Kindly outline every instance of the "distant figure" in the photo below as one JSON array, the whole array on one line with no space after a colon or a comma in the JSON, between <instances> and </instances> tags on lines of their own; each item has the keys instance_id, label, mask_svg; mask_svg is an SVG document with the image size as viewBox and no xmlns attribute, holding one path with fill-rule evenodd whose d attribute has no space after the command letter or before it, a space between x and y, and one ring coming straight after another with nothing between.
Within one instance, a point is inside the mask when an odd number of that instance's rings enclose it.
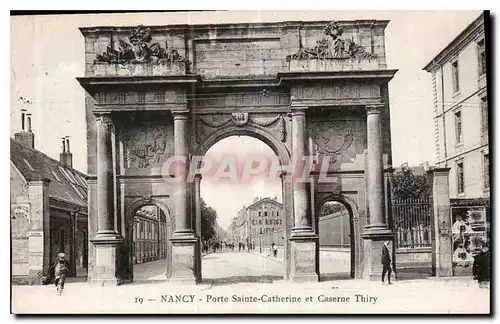
<instances>
[{"instance_id":1,"label":"distant figure","mask_svg":"<svg viewBox=\"0 0 500 324\"><path fill-rule=\"evenodd\" d=\"M479 282L479 287L484 288L488 288L490 281L490 255L489 246L487 242L483 242L481 252L475 256L474 260L473 269L473 274L474 278Z\"/></svg>"},{"instance_id":2,"label":"distant figure","mask_svg":"<svg viewBox=\"0 0 500 324\"><path fill-rule=\"evenodd\" d=\"M382 253L381 262L383 267L382 272L382 283L385 284L385 275L387 272L388 276L388 284L392 284L391 282L392 262L391 253L389 247L390 241L385 241L382 247Z\"/></svg>"},{"instance_id":3,"label":"distant figure","mask_svg":"<svg viewBox=\"0 0 500 324\"><path fill-rule=\"evenodd\" d=\"M277 255L278 249L274 242L273 242L271 246L272 251L274 259L275 258L277 258Z\"/></svg>"},{"instance_id":4,"label":"distant figure","mask_svg":"<svg viewBox=\"0 0 500 324\"><path fill-rule=\"evenodd\" d=\"M59 253L57 258L53 261L52 266L54 268L55 284L58 294L61 295L64 288L64 285L68 269L69 269L69 263L66 259L66 255L63 253Z\"/></svg>"}]
</instances>

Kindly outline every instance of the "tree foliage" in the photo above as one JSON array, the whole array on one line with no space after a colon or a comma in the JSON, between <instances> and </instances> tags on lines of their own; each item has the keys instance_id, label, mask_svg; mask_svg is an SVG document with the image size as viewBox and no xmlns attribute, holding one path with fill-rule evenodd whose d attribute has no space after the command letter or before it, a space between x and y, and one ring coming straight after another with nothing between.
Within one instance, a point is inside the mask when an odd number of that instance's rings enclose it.
<instances>
[{"instance_id":1,"label":"tree foliage","mask_svg":"<svg viewBox=\"0 0 500 324\"><path fill-rule=\"evenodd\" d=\"M345 206L338 202L332 201L327 201L323 206L321 210L321 216L324 216L332 214L341 212L345 210L346 210Z\"/></svg>"},{"instance_id":2,"label":"tree foliage","mask_svg":"<svg viewBox=\"0 0 500 324\"><path fill-rule=\"evenodd\" d=\"M217 214L216 210L206 204L202 198L200 203L201 207L201 230L202 240L208 240L214 237L216 233L217 229Z\"/></svg>"},{"instance_id":3,"label":"tree foliage","mask_svg":"<svg viewBox=\"0 0 500 324\"><path fill-rule=\"evenodd\" d=\"M415 175L412 170L408 167L403 167L402 170L393 174L392 188L393 198L398 200L405 199L419 199L428 198L430 194L431 187L428 178L426 174L419 175Z\"/></svg>"}]
</instances>

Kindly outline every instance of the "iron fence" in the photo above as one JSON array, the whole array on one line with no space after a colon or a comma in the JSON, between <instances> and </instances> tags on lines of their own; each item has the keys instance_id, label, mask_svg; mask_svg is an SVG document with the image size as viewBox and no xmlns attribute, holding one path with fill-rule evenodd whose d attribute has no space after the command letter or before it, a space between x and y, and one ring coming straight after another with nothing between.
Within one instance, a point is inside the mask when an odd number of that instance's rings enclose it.
<instances>
[{"instance_id":1,"label":"iron fence","mask_svg":"<svg viewBox=\"0 0 500 324\"><path fill-rule=\"evenodd\" d=\"M402 199L400 200L393 200L391 205L392 209L392 215L394 228L396 235L396 248L416 248L431 247L432 213L433 213L432 204L430 199Z\"/></svg>"}]
</instances>

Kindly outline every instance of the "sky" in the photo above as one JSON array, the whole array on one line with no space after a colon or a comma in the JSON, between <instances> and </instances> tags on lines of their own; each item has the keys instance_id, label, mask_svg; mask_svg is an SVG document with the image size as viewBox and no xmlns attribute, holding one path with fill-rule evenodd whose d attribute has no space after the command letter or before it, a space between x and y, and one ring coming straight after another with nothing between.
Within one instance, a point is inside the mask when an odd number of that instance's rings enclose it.
<instances>
[{"instance_id":1,"label":"sky","mask_svg":"<svg viewBox=\"0 0 500 324\"><path fill-rule=\"evenodd\" d=\"M35 147L57 160L61 151L60 137L70 136L74 167L85 173L87 169L86 162L87 158L84 91L75 78L84 75L84 39L77 27L100 26L190 24L273 22L291 20L331 20L386 19L390 20L385 33L387 68L399 70L389 85L393 159L393 164L397 166L404 162L415 164L426 162L435 163L433 137L431 76L421 69L458 34L479 15L480 11L300 11L199 12L181 13L123 14L39 16L23 16L11 17L10 117L11 127L10 136L21 128L20 110L24 108L33 114L33 130L35 134ZM256 179L243 188L215 188L207 181L202 181L202 197L217 210L220 216L220 225L226 229L230 220L243 205L249 205L255 195L266 196L277 195L281 201L281 185L265 183ZM235 144L241 145L241 138L227 138L213 146L210 153L221 154L232 152ZM266 145L255 140L245 139L249 144L260 150L271 150ZM24 103L17 100L21 96L28 99L31 103Z\"/></svg>"}]
</instances>

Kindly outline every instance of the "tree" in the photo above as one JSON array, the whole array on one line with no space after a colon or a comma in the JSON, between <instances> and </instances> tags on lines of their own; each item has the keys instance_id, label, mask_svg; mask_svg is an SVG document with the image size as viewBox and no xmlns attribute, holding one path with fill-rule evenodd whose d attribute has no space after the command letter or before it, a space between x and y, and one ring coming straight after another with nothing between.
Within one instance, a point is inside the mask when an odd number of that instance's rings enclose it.
<instances>
[{"instance_id":1,"label":"tree","mask_svg":"<svg viewBox=\"0 0 500 324\"><path fill-rule=\"evenodd\" d=\"M345 209L344 205L338 202L334 201L327 201L323 206L321 210L321 216L324 216L332 214L341 212L345 210Z\"/></svg>"},{"instance_id":2,"label":"tree","mask_svg":"<svg viewBox=\"0 0 500 324\"><path fill-rule=\"evenodd\" d=\"M415 175L410 167L404 166L401 171L397 172L393 174L392 183L392 191L394 199L398 200L409 199L422 199L430 197L430 191L431 189L428 178L426 174L420 175Z\"/></svg>"},{"instance_id":3,"label":"tree","mask_svg":"<svg viewBox=\"0 0 500 324\"><path fill-rule=\"evenodd\" d=\"M202 240L208 240L214 237L216 233L217 225L217 214L216 210L206 204L202 198L200 203L201 207L201 232Z\"/></svg>"}]
</instances>

